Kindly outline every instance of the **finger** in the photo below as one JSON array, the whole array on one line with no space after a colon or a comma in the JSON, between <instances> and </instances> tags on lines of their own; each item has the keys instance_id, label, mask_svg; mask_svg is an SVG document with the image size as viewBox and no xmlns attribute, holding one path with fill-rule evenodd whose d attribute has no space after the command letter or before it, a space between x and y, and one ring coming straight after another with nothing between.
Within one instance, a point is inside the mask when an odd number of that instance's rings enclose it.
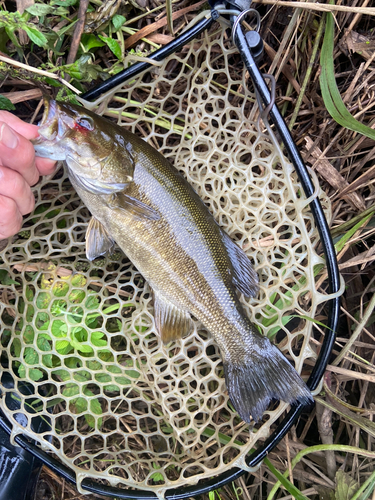
<instances>
[{"instance_id":1,"label":"finger","mask_svg":"<svg viewBox=\"0 0 375 500\"><path fill-rule=\"evenodd\" d=\"M0 239L8 238L19 232L22 226L23 221L22 216L17 207L17 205L12 199L5 196L0 196Z\"/></svg>"},{"instance_id":2,"label":"finger","mask_svg":"<svg viewBox=\"0 0 375 500\"><path fill-rule=\"evenodd\" d=\"M34 139L39 135L38 131L39 127L36 125L29 124L23 121L16 116L6 111L0 111L0 121L5 122L13 129L17 131L22 136L29 140Z\"/></svg>"},{"instance_id":3,"label":"finger","mask_svg":"<svg viewBox=\"0 0 375 500\"><path fill-rule=\"evenodd\" d=\"M0 195L5 196L14 200L20 213L23 215L30 213L33 209L35 204L35 198L31 191L30 187L22 176L17 172L5 167L0 166Z\"/></svg>"},{"instance_id":4,"label":"finger","mask_svg":"<svg viewBox=\"0 0 375 500\"><path fill-rule=\"evenodd\" d=\"M5 123L0 123L0 163L4 166L16 171L21 174L29 185L35 184L39 178L39 173L35 164L35 156L34 149L30 141L18 133Z\"/></svg>"},{"instance_id":5,"label":"finger","mask_svg":"<svg viewBox=\"0 0 375 500\"><path fill-rule=\"evenodd\" d=\"M0 111L0 122L6 122L10 127L21 135L28 139L35 139L39 134L39 127L36 125L32 125L24 122L20 119L14 115L8 112L4 111ZM41 176L42 175L48 175L53 173L55 169L56 163L55 161L43 158L36 157L36 166Z\"/></svg>"},{"instance_id":6,"label":"finger","mask_svg":"<svg viewBox=\"0 0 375 500\"><path fill-rule=\"evenodd\" d=\"M36 165L36 166L41 176L42 175L47 175L51 174L55 171L56 163L58 162L45 158L37 157L37 155L35 159Z\"/></svg>"}]
</instances>

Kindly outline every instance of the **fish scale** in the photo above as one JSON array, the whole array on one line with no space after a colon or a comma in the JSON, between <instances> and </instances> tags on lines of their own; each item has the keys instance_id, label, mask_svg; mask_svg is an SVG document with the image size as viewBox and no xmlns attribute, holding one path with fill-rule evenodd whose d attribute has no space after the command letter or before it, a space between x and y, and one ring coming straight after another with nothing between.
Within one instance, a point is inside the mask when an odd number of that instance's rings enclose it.
<instances>
[{"instance_id":1,"label":"fish scale","mask_svg":"<svg viewBox=\"0 0 375 500\"><path fill-rule=\"evenodd\" d=\"M157 328L165 344L189 334L191 327L190 315L194 316L211 332L220 348L228 393L235 408L244 421L259 420L272 399L280 399L291 404L297 401L307 404L312 402L310 391L290 363L269 340L261 335L246 316L237 296L236 289L248 296L255 296L258 286L257 276L244 252L224 233L194 190L170 163L152 147L135 135L81 107L47 100L39 138L33 144L38 155L66 161L71 182L93 217L88 228L86 240L86 252L89 259L105 254L116 242L149 283L154 293L154 311ZM100 168L93 168L99 160Z\"/></svg>"}]
</instances>

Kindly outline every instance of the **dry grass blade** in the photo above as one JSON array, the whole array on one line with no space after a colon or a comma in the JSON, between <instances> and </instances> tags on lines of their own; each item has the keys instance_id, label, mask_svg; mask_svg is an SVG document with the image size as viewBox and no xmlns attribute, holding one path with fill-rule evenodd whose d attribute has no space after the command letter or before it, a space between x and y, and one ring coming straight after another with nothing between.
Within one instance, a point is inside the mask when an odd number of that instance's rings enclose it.
<instances>
[{"instance_id":1,"label":"dry grass blade","mask_svg":"<svg viewBox=\"0 0 375 500\"><path fill-rule=\"evenodd\" d=\"M375 8L369 7L344 6L340 5L334 5L317 3L307 2L292 1L278 0L253 0L254 3L258 4L275 5L316 11L323 12L343 12L351 14L354 13L373 16L375 15Z\"/></svg>"},{"instance_id":2,"label":"dry grass blade","mask_svg":"<svg viewBox=\"0 0 375 500\"><path fill-rule=\"evenodd\" d=\"M24 69L30 72L30 73L34 73L43 76L57 80L64 84L67 87L77 94L82 93L67 81L59 76L51 72L45 71L17 61L3 55L0 55L0 61L4 62L11 65Z\"/></svg>"},{"instance_id":3,"label":"dry grass blade","mask_svg":"<svg viewBox=\"0 0 375 500\"><path fill-rule=\"evenodd\" d=\"M328 402L321 398L316 398L317 403L318 402L326 408L336 413L345 419L349 420L350 422L359 427L373 437L375 437L375 423L363 417L357 415L353 412L349 410L342 405L340 405L336 402L335 404Z\"/></svg>"},{"instance_id":4,"label":"dry grass blade","mask_svg":"<svg viewBox=\"0 0 375 500\"><path fill-rule=\"evenodd\" d=\"M166 0L166 12L168 24L168 28L169 28L171 34L174 35L173 24L173 13L172 0Z\"/></svg>"},{"instance_id":5,"label":"dry grass blade","mask_svg":"<svg viewBox=\"0 0 375 500\"><path fill-rule=\"evenodd\" d=\"M150 34L154 32L162 27L167 25L168 21L168 17L165 17L156 22L146 26L133 35L132 35L125 40L125 48L127 49L131 47L137 43L141 39L146 37ZM198 9L199 7L205 3L205 0L201 0L201 1L191 6L183 8L176 12L172 13L172 21L177 19L188 13Z\"/></svg>"},{"instance_id":6,"label":"dry grass blade","mask_svg":"<svg viewBox=\"0 0 375 500\"><path fill-rule=\"evenodd\" d=\"M331 164L324 156L322 152L314 143L310 137L306 136L305 138L307 150L307 159L311 156L316 160L312 166L334 189L338 191L338 196L341 198L346 198L349 203L356 209L364 211L366 207L365 203L358 193L353 192L349 194L345 194L346 190L350 188L349 184ZM355 192L355 187L351 190Z\"/></svg>"}]
</instances>

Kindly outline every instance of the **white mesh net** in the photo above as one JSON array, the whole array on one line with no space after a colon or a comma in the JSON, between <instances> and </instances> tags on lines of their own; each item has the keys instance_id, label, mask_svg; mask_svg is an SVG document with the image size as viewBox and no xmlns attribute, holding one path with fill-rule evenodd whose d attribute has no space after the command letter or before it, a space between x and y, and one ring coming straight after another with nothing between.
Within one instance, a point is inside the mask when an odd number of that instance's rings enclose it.
<instances>
[{"instance_id":1,"label":"white mesh net","mask_svg":"<svg viewBox=\"0 0 375 500\"><path fill-rule=\"evenodd\" d=\"M244 466L244 458L257 441L268 436L272 425L285 409L283 402L267 411L261 423L252 429L239 418L228 400L219 350L208 333L198 323L190 336L167 347L163 346L156 332L149 289L142 277L121 252L91 263L85 259L85 232L90 216L73 190L62 168L50 179L44 179L35 190L36 210L26 219L23 231L3 245L1 256L2 300L0 315L3 378L8 372L14 381L14 388L2 388L19 400L20 410L12 411L4 396L1 400L2 409L13 425L13 432L29 435L76 472L78 483L85 477L98 478L110 485L131 486L151 490L162 496L165 489L211 477L233 466ZM247 79L236 50L221 31L193 43L179 56L175 56L143 78L136 79L115 95L115 99L104 111L158 148L187 178L208 206L221 226L251 257L260 278L260 293L256 299L243 301L249 316L272 339L281 328L277 337L278 345L302 373L307 358L315 358L310 339L312 324L306 317L313 318L318 305L330 298L315 289L314 267L323 262L314 251L318 241L317 231L295 172L266 135L262 135L252 121L256 111L253 96L246 91ZM49 430L36 434L31 427L36 415L45 418ZM30 381L36 394L32 398L17 389L20 381ZM330 213L329 200L320 192L326 215ZM16 416L21 413L28 417L19 423Z\"/></svg>"}]
</instances>

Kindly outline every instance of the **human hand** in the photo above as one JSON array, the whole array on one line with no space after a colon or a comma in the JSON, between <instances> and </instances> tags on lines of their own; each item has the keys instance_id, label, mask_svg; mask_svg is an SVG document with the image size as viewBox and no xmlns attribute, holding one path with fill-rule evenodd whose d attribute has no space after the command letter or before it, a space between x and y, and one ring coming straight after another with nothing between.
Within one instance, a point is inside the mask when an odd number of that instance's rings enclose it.
<instances>
[{"instance_id":1,"label":"human hand","mask_svg":"<svg viewBox=\"0 0 375 500\"><path fill-rule=\"evenodd\" d=\"M38 127L24 122L13 114L5 111L0 111L0 240L16 234L22 227L22 216L33 211L35 200L31 188L38 180L40 175L45 175L53 173L56 162L48 159L35 157L34 149L30 141L38 136Z\"/></svg>"}]
</instances>

